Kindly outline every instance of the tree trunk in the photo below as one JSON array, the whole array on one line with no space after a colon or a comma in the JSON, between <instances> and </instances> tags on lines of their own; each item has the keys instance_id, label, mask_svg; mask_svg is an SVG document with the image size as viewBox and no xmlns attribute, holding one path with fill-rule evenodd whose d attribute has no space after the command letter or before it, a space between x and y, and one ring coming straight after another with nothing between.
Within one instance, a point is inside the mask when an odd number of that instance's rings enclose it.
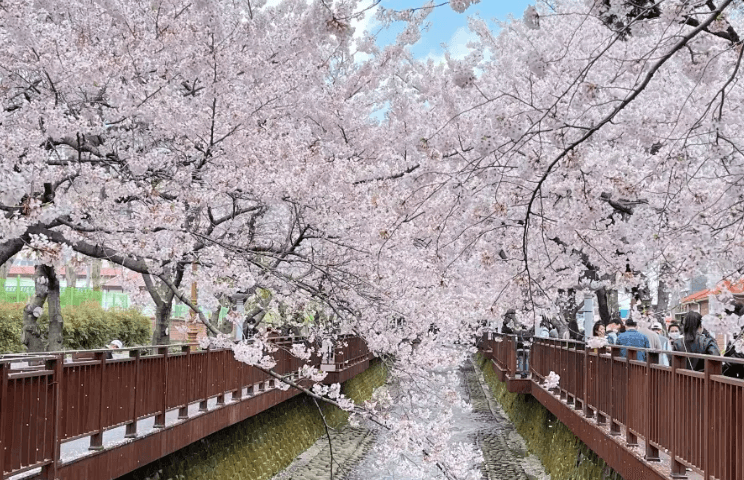
<instances>
[{"instance_id":1,"label":"tree trunk","mask_svg":"<svg viewBox=\"0 0 744 480\"><path fill-rule=\"evenodd\" d=\"M575 320L577 313L581 309L583 304L577 304L575 300L575 290L572 288L567 291L559 290L559 305L560 313L559 317L551 320L551 321L558 331L559 337L563 338L564 334L568 331L568 325L571 320Z\"/></svg>"},{"instance_id":2,"label":"tree trunk","mask_svg":"<svg viewBox=\"0 0 744 480\"><path fill-rule=\"evenodd\" d=\"M3 291L9 272L11 266L12 266L15 257L12 257L4 263L0 265L0 291Z\"/></svg>"},{"instance_id":3,"label":"tree trunk","mask_svg":"<svg viewBox=\"0 0 744 480\"><path fill-rule=\"evenodd\" d=\"M48 342L47 351L58 351L62 350L63 342L63 318L61 313L60 294L60 283L53 266L45 266L43 267L47 272L47 276L49 283L48 296L47 300L48 304L49 317Z\"/></svg>"},{"instance_id":4,"label":"tree trunk","mask_svg":"<svg viewBox=\"0 0 744 480\"><path fill-rule=\"evenodd\" d=\"M147 274L142 274L143 281L156 307L155 314L155 324L153 332L152 341L152 345L166 345L170 344L170 332L169 327L175 295L173 291L165 286L157 280L153 281L152 275ZM176 274L173 282L175 286L180 286L183 276L183 266L179 265L176 269Z\"/></svg>"},{"instance_id":5,"label":"tree trunk","mask_svg":"<svg viewBox=\"0 0 744 480\"><path fill-rule=\"evenodd\" d=\"M609 309L608 294L607 290L603 287L596 290L595 292L597 300L597 305L601 323L606 326L610 323L611 318L611 314Z\"/></svg>"},{"instance_id":6,"label":"tree trunk","mask_svg":"<svg viewBox=\"0 0 744 480\"><path fill-rule=\"evenodd\" d=\"M0 265L8 265L8 269L12 263L11 261L14 256L19 253L29 240L28 236L24 235L18 238L13 238L4 242L0 243Z\"/></svg>"},{"instance_id":7,"label":"tree trunk","mask_svg":"<svg viewBox=\"0 0 744 480\"><path fill-rule=\"evenodd\" d=\"M610 313L610 318L619 320L620 318L619 298L619 294L617 289L611 289L608 293L608 309Z\"/></svg>"},{"instance_id":8,"label":"tree trunk","mask_svg":"<svg viewBox=\"0 0 744 480\"><path fill-rule=\"evenodd\" d=\"M65 267L65 276L66 284L67 288L76 288L77 274L73 263L71 260Z\"/></svg>"},{"instance_id":9,"label":"tree trunk","mask_svg":"<svg viewBox=\"0 0 744 480\"><path fill-rule=\"evenodd\" d=\"M0 264L0 281L4 281L7 277L14 260L14 257L11 257L9 260L2 264Z\"/></svg>"},{"instance_id":10,"label":"tree trunk","mask_svg":"<svg viewBox=\"0 0 744 480\"><path fill-rule=\"evenodd\" d=\"M24 321L22 333L22 342L26 347L28 352L43 352L45 349L44 342L39 329L38 320L48 295L48 280L45 273L44 266L38 264L35 269L34 280L35 278L35 295L24 309L23 313Z\"/></svg>"},{"instance_id":11,"label":"tree trunk","mask_svg":"<svg viewBox=\"0 0 744 480\"><path fill-rule=\"evenodd\" d=\"M102 260L98 259L94 259L92 263L91 270L92 287L94 291L101 291L101 278Z\"/></svg>"},{"instance_id":12,"label":"tree trunk","mask_svg":"<svg viewBox=\"0 0 744 480\"><path fill-rule=\"evenodd\" d=\"M154 345L166 345L170 343L169 330L169 326L172 309L172 302L162 302L156 304L155 315L155 327L153 332L152 343Z\"/></svg>"},{"instance_id":13,"label":"tree trunk","mask_svg":"<svg viewBox=\"0 0 744 480\"><path fill-rule=\"evenodd\" d=\"M655 314L656 320L663 323L669 306L669 292L664 281L659 279L658 283L657 300L657 304Z\"/></svg>"},{"instance_id":14,"label":"tree trunk","mask_svg":"<svg viewBox=\"0 0 744 480\"><path fill-rule=\"evenodd\" d=\"M223 333L218 322L219 320L219 313L221 308L222 307L218 305L211 313L209 322L216 327L219 331ZM206 334L210 337L212 337L216 335L210 330L208 330Z\"/></svg>"}]
</instances>

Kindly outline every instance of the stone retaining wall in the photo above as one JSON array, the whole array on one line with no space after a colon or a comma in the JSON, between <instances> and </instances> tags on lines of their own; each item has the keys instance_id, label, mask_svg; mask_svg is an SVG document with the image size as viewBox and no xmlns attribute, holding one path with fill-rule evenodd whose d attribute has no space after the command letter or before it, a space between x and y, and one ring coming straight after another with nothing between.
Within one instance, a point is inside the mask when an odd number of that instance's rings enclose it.
<instances>
[{"instance_id":1,"label":"stone retaining wall","mask_svg":"<svg viewBox=\"0 0 744 480\"><path fill-rule=\"evenodd\" d=\"M562 423L549 411L531 395L509 393L505 384L499 381L492 363L478 352L475 364L482 370L485 379L495 399L499 402L518 432L526 441L528 449L540 459L552 480L623 480L620 476L582 442Z\"/></svg>"},{"instance_id":2,"label":"stone retaining wall","mask_svg":"<svg viewBox=\"0 0 744 480\"><path fill-rule=\"evenodd\" d=\"M233 426L226 428L160 460L120 478L126 480L263 480L271 477L288 466L294 458L311 446L325 431L318 409L310 397L302 394ZM372 360L368 369L343 384L342 391L346 396L359 403L370 398L374 389L385 383L387 373L383 363L378 360ZM334 406L319 402L327 422L334 427L346 422L348 414Z\"/></svg>"}]
</instances>

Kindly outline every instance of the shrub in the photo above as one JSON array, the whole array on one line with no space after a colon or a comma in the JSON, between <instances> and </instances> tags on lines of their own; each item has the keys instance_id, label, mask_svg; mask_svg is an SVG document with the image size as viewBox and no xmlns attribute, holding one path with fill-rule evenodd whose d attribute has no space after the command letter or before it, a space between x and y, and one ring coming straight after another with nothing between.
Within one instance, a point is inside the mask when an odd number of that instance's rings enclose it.
<instances>
[{"instance_id":1,"label":"shrub","mask_svg":"<svg viewBox=\"0 0 744 480\"><path fill-rule=\"evenodd\" d=\"M0 303L0 353L15 353L24 351L26 349L21 342L23 319L23 304L9 303Z\"/></svg>"},{"instance_id":2,"label":"shrub","mask_svg":"<svg viewBox=\"0 0 744 480\"><path fill-rule=\"evenodd\" d=\"M149 343L151 335L151 320L136 308L104 310L98 303L91 302L76 306L66 306L62 308L63 323L63 345L65 349L87 349L104 348L112 339L119 339L127 346L144 345ZM23 304L0 304L0 353L9 353L22 352L25 348L21 342L21 336L23 321ZM46 337L48 330L48 314L46 309L38 321L42 336Z\"/></svg>"}]
</instances>

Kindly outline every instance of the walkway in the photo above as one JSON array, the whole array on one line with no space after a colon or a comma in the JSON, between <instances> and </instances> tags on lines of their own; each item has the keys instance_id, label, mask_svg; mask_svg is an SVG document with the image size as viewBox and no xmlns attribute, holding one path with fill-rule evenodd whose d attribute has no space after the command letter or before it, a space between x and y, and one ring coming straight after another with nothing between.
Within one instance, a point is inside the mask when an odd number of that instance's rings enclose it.
<instances>
[{"instance_id":1,"label":"walkway","mask_svg":"<svg viewBox=\"0 0 744 480\"><path fill-rule=\"evenodd\" d=\"M473 408L457 423L461 426L460 439L472 442L480 448L484 458L481 470L484 480L549 480L537 458L528 454L524 440L516 431L496 401L492 398L480 372L469 362L460 372L462 394L469 398ZM334 465L333 480L367 480L371 478L382 480L408 480L409 478L388 461L382 461L373 447L374 443L384 441L384 435L367 428L346 426L332 435ZM328 480L331 476L329 470L331 462L327 437L323 436L309 449L295 460L287 469L275 476L272 480Z\"/></svg>"}]
</instances>

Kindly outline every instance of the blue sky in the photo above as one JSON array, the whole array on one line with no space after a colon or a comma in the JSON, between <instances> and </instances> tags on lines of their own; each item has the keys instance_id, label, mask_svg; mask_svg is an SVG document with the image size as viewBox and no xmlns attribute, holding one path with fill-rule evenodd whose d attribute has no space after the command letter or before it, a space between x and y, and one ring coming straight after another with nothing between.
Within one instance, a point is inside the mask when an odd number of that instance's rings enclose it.
<instances>
[{"instance_id":1,"label":"blue sky","mask_svg":"<svg viewBox=\"0 0 744 480\"><path fill-rule=\"evenodd\" d=\"M495 29L494 20L506 20L510 14L517 18L521 18L527 6L536 2L525 0L482 0L478 3L472 5L462 14L456 12L448 5L438 7L429 15L428 20L431 24L430 30L424 34L418 44L414 46L412 50L415 56L420 58L430 56L438 57L443 55L442 43L447 43L452 54L458 57L464 55L466 51L465 45L473 36L467 31L467 17L476 15L485 20ZM419 7L423 4L425 0L383 0L382 5L386 8L400 10ZM381 44L393 38L396 30L392 32L382 33L379 39ZM445 0L438 0L437 5Z\"/></svg>"}]
</instances>

